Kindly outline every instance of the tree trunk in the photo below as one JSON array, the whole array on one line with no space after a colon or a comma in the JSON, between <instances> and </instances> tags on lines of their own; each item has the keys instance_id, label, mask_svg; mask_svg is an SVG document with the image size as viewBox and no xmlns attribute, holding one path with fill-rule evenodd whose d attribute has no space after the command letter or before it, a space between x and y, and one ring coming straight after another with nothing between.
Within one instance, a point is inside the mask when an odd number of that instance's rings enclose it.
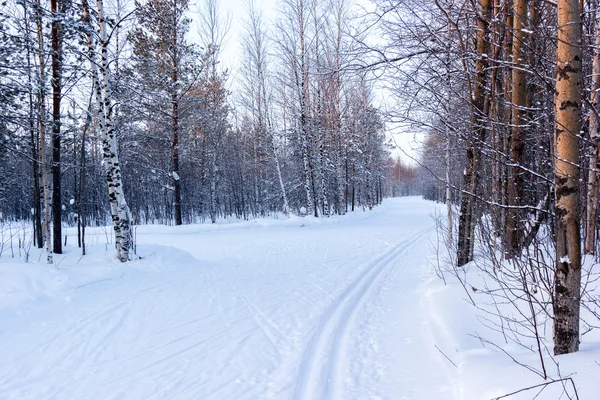
<instances>
[{"instance_id":1,"label":"tree trunk","mask_svg":"<svg viewBox=\"0 0 600 400\"><path fill-rule=\"evenodd\" d=\"M457 255L457 266L462 266L471 261L471 244L474 239L471 227L475 225L473 223L474 203L475 199L474 195L475 181L475 150L471 144L467 149L465 172L463 178L463 185L465 189L462 196L459 220L458 234Z\"/></svg>"},{"instance_id":2,"label":"tree trunk","mask_svg":"<svg viewBox=\"0 0 600 400\"><path fill-rule=\"evenodd\" d=\"M346 162L344 140L342 135L341 128L338 123L336 134L338 139L337 162L336 170L337 176L337 210L339 215L343 215L346 213L347 203L347 192L348 184L346 178Z\"/></svg>"},{"instance_id":3,"label":"tree trunk","mask_svg":"<svg viewBox=\"0 0 600 400\"><path fill-rule=\"evenodd\" d=\"M523 48L527 35L524 30L527 26L528 0L514 0L512 55L513 66L512 71L512 131L510 149L510 161L512 165L510 169L510 175L508 181L508 191L507 242L508 247L507 252L510 257L515 256L521 252L523 225L523 213L519 210L523 202L524 181L522 168L524 153L524 133L527 113L525 109L527 100L525 64Z\"/></svg>"},{"instance_id":4,"label":"tree trunk","mask_svg":"<svg viewBox=\"0 0 600 400\"><path fill-rule=\"evenodd\" d=\"M464 176L464 189L461 204L459 223L457 254L457 265L461 266L471 261L474 246L475 214L475 205L479 171L477 170L480 159L480 148L485 138L486 131L485 92L487 77L486 67L488 63L489 45L488 37L489 31L489 22L491 14L491 0L480 0L479 4L481 15L478 24L477 43L476 80L472 95L471 139L466 152L466 164Z\"/></svg>"},{"instance_id":5,"label":"tree trunk","mask_svg":"<svg viewBox=\"0 0 600 400\"><path fill-rule=\"evenodd\" d=\"M40 147L41 171L43 191L43 201L44 215L43 228L45 240L45 246L47 257L47 264L53 264L53 254L50 245L51 238L50 223L50 198L48 176L46 161L46 140L45 136L46 128L46 118L47 114L45 102L46 91L45 86L45 68L43 32L43 26L41 14L41 7L40 0L37 0L36 20L37 28L39 51L38 55L39 59L39 120L40 138L39 143Z\"/></svg>"},{"instance_id":6,"label":"tree trunk","mask_svg":"<svg viewBox=\"0 0 600 400\"><path fill-rule=\"evenodd\" d=\"M210 163L209 167L210 181L210 194L209 192L210 210L211 222L214 224L217 220L217 211L216 196L217 174L217 165L216 160L217 156L216 151L216 145L213 144L213 149L210 153Z\"/></svg>"},{"instance_id":7,"label":"tree trunk","mask_svg":"<svg viewBox=\"0 0 600 400\"><path fill-rule=\"evenodd\" d=\"M447 218L446 239L446 243L449 248L453 242L453 218L451 196L451 192L450 171L451 167L450 152L450 135L448 131L446 137L445 172L446 176L445 177L446 181L445 186L445 199Z\"/></svg>"},{"instance_id":8,"label":"tree trunk","mask_svg":"<svg viewBox=\"0 0 600 400\"><path fill-rule=\"evenodd\" d=\"M591 97L591 103L593 108L590 112L589 123L589 132L591 145L589 149L589 167L587 185L586 229L585 232L584 254L594 254L596 242L596 229L598 216L599 200L600 162L600 121L597 113L600 111L600 15L596 15L596 32L593 62Z\"/></svg>"},{"instance_id":9,"label":"tree trunk","mask_svg":"<svg viewBox=\"0 0 600 400\"><path fill-rule=\"evenodd\" d=\"M101 46L101 62L102 82L104 102L104 108L107 116L105 128L106 128L106 140L109 147L104 149L104 158L111 161L105 163L108 169L111 182L110 192L111 190L117 207L117 225L119 229L115 228L117 249L117 255L120 261L124 262L129 259L129 251L131 243L130 220L130 212L124 196L116 135L112 121L112 94L110 86L109 71L108 48L108 35L102 0L97 0L98 16L97 15L100 30ZM109 200L111 195L109 192Z\"/></svg>"},{"instance_id":10,"label":"tree trunk","mask_svg":"<svg viewBox=\"0 0 600 400\"><path fill-rule=\"evenodd\" d=\"M78 212L78 244L82 251L82 255L86 255L85 234L85 226L86 222L85 217L85 188L86 166L86 157L85 143L87 132L91 123L91 101L90 103L86 117L86 121L82 132L80 160L80 170Z\"/></svg>"},{"instance_id":11,"label":"tree trunk","mask_svg":"<svg viewBox=\"0 0 600 400\"><path fill-rule=\"evenodd\" d=\"M451 140L450 142L451 135L450 124L448 120L445 124L445 132L446 136L445 145L445 199L447 219L446 236L446 245L450 248L453 242L453 221L451 195L451 184L450 180L451 168ZM448 45L445 62L446 66L446 92L445 105L447 117L445 118L450 118L451 98L452 83L450 70L451 66L451 47L450 24L448 21Z\"/></svg>"},{"instance_id":12,"label":"tree trunk","mask_svg":"<svg viewBox=\"0 0 600 400\"><path fill-rule=\"evenodd\" d=\"M332 96L333 104L333 119L334 139L337 139L336 163L337 193L337 210L339 215L344 215L347 208L347 193L346 166L346 156L344 135L342 131L340 110L341 104L340 100L341 90L341 62L340 58L342 50L343 18L345 3L344 1L338 1L336 9L336 38L334 58L334 65L335 71L332 78L333 84Z\"/></svg>"},{"instance_id":13,"label":"tree trunk","mask_svg":"<svg viewBox=\"0 0 600 400\"><path fill-rule=\"evenodd\" d=\"M579 85L581 77L581 47L582 29L580 15L580 5L578 0L558 0L558 21L557 70L555 98L555 126L554 147L556 159L554 169L555 176L556 252L556 265L553 306L554 310L554 355L576 352L579 348L579 320L580 306L581 260L579 186L579 138L581 126L581 101L579 93Z\"/></svg>"},{"instance_id":14,"label":"tree trunk","mask_svg":"<svg viewBox=\"0 0 600 400\"><path fill-rule=\"evenodd\" d=\"M178 74L179 62L177 53L178 39L177 23L176 19L177 17L176 2L173 3L174 8L172 12L174 20L173 23L173 53L172 90L171 102L172 106L172 174L174 193L174 216L176 225L182 225L181 200L180 172L179 163L179 119Z\"/></svg>"},{"instance_id":15,"label":"tree trunk","mask_svg":"<svg viewBox=\"0 0 600 400\"><path fill-rule=\"evenodd\" d=\"M52 129L52 164L51 169L53 181L52 200L53 236L53 252L57 254L62 254L62 222L61 179L61 102L62 48L62 16L58 14L63 12L62 6L58 9L58 0L50 0L52 18L51 29L52 55L52 81L53 103L52 118L53 122Z\"/></svg>"},{"instance_id":16,"label":"tree trunk","mask_svg":"<svg viewBox=\"0 0 600 400\"><path fill-rule=\"evenodd\" d=\"M509 142L509 136L511 121L511 112L502 106L504 127L499 130L499 134L496 139L495 147L501 154L506 155L510 153ZM508 204L508 168L504 159L498 165L498 173L497 180L499 200L498 203L504 206ZM508 213L506 207L501 207L498 213L499 227L498 231L501 235L502 248L506 249L510 247L507 243L508 239L508 235L506 231ZM501 106L511 98L511 77L510 70L504 74L502 96L503 102ZM513 36L507 33L505 37L503 48L503 52L507 55L512 52L512 46ZM514 14L507 9L506 16L506 27L513 27ZM506 3L508 8L510 8L510 4Z\"/></svg>"},{"instance_id":17,"label":"tree trunk","mask_svg":"<svg viewBox=\"0 0 600 400\"><path fill-rule=\"evenodd\" d=\"M173 170L171 175L174 189L174 209L175 225L182 225L181 200L181 194L179 160L179 132L178 109L178 102L177 95L173 93L172 100L172 168ZM177 78L176 67L175 70L173 79L176 84Z\"/></svg>"},{"instance_id":18,"label":"tree trunk","mask_svg":"<svg viewBox=\"0 0 600 400\"><path fill-rule=\"evenodd\" d=\"M32 48L31 41L31 33L30 29L27 2L23 2L24 20L26 39L28 91L29 113L29 128L32 164L33 192L33 208L34 244L39 248L43 247L42 207L40 181L39 162L38 148L39 144L39 138L36 133L35 124L35 106L33 89L34 84L31 55Z\"/></svg>"},{"instance_id":19,"label":"tree trunk","mask_svg":"<svg viewBox=\"0 0 600 400\"><path fill-rule=\"evenodd\" d=\"M320 178L320 188L322 199L322 216L329 217L330 213L328 200L327 196L326 175L326 163L324 153L324 147L322 135L320 133L319 138L319 168L321 169Z\"/></svg>"},{"instance_id":20,"label":"tree trunk","mask_svg":"<svg viewBox=\"0 0 600 400\"><path fill-rule=\"evenodd\" d=\"M298 87L300 99L300 137L302 149L302 154L304 170L304 187L307 200L307 215L313 214L318 217L318 210L316 206L316 193L314 193L314 183L312 167L310 161L308 120L310 115L309 104L310 99L309 94L308 67L306 60L305 33L304 24L304 2L300 0L297 12L299 33L300 69L300 81Z\"/></svg>"},{"instance_id":21,"label":"tree trunk","mask_svg":"<svg viewBox=\"0 0 600 400\"><path fill-rule=\"evenodd\" d=\"M103 158L108 189L108 196L115 237L117 256L120 261L125 262L129 259L129 251L131 238L130 225L130 213L125 199L122 185L121 172L118 157L116 137L111 120L111 114L112 104L108 66L107 35L102 0L97 0L97 16L100 29L101 62L97 63L95 55L95 46L92 26L89 16L89 9L87 0L83 0L82 4L85 24L89 27L87 32L89 57L95 91L97 110L102 134Z\"/></svg>"},{"instance_id":22,"label":"tree trunk","mask_svg":"<svg viewBox=\"0 0 600 400\"><path fill-rule=\"evenodd\" d=\"M278 156L277 155L274 139L271 134L271 148L275 164L277 176L281 191L282 195L283 203L283 211L286 216L289 216L289 205L286 191L282 175Z\"/></svg>"},{"instance_id":23,"label":"tree trunk","mask_svg":"<svg viewBox=\"0 0 600 400\"><path fill-rule=\"evenodd\" d=\"M506 46L505 41L506 26L504 23L504 8L501 0L493 0L493 22L492 29L493 33L492 44L492 71L490 81L490 89L491 103L490 107L491 131L491 143L493 154L491 165L491 196L492 202L498 205L502 204L501 195L501 165L500 158L501 156L499 142L503 131L499 124L504 106L504 100L501 94L501 80L499 76L503 71L499 68L501 51ZM506 226L501 224L501 217L502 207L497 206L491 208L491 219L494 235L499 236L500 232L504 231Z\"/></svg>"}]
</instances>

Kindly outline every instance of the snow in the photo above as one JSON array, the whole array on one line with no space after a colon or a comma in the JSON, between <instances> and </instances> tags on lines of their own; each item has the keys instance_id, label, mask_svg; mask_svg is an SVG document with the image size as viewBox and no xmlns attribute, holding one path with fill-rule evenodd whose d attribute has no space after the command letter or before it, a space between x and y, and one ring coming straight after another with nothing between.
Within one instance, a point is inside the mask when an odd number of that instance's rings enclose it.
<instances>
[{"instance_id":1,"label":"snow","mask_svg":"<svg viewBox=\"0 0 600 400\"><path fill-rule=\"evenodd\" d=\"M0 399L320 399L487 399L540 381L503 355L471 335L482 330L475 310L470 309L462 287L445 273L447 285L436 275L438 243L432 215L442 211L438 205L414 198L388 199L376 210L326 218L301 217L179 226L137 226L138 259L123 265L114 258L108 228L88 228L88 255L82 258L71 236L63 255L55 255L55 266L47 266L41 253L32 248L28 263L5 252L0 261ZM579 372L575 379L581 393L594 397L599 341L583 343L583 352L563 358L566 373ZM579 363L590 372L576 370Z\"/></svg>"},{"instance_id":2,"label":"snow","mask_svg":"<svg viewBox=\"0 0 600 400\"><path fill-rule=\"evenodd\" d=\"M581 315L581 343L579 352L560 356L553 356L552 321L551 316L538 313L537 318L543 360L548 379L544 380L540 375L543 371L535 337L529 325L520 323L530 316L530 306L524 298L514 299L518 295L524 296L514 285L515 267L507 261L496 273L498 280L491 277L492 271L476 248L475 261L460 268L455 268L443 262L436 274L432 274L426 289L427 304L431 318L437 324L435 329L445 338L436 342L442 352L455 363L457 389L461 399L492 399L522 390L519 394L501 398L512 399L576 399L574 386L580 399L597 398L597 377L600 370L600 332L588 325L598 325L596 304L591 304L589 300L600 298L598 288L599 264L589 257L584 261L582 281L588 296L586 307L582 306ZM550 302L542 291L535 292L533 282L529 290L540 301ZM512 290L511 302L505 300L504 294ZM548 265L555 265L546 254ZM501 319L496 315L500 312L507 318ZM449 255L440 253L439 258L444 259ZM438 278L440 274L444 276L445 283ZM497 296L494 300L488 293L493 293Z\"/></svg>"}]
</instances>

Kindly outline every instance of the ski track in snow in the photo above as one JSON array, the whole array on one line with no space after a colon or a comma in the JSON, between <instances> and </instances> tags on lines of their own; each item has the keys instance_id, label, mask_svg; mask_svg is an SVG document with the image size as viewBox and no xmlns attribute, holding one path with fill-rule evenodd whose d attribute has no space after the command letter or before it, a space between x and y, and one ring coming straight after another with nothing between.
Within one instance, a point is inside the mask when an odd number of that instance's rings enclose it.
<instances>
[{"instance_id":1,"label":"ski track in snow","mask_svg":"<svg viewBox=\"0 0 600 400\"><path fill-rule=\"evenodd\" d=\"M297 383L294 400L327 399L342 399L339 392L342 385L341 373L343 353L348 341L348 328L352 321L353 317L365 296L378 279L384 270L388 266L414 244L421 240L432 229L426 229L419 232L412 238L399 243L368 266L346 289L333 303L322 318L306 349Z\"/></svg>"},{"instance_id":2,"label":"ski track in snow","mask_svg":"<svg viewBox=\"0 0 600 400\"><path fill-rule=\"evenodd\" d=\"M161 233L159 227L137 235L139 244L153 250L145 259L152 261L156 250L156 270L92 282L43 301L34 301L0 309L0 344L0 400L81 399L91 400L130 399L156 400L173 399L246 399L301 400L428 399L436 392L404 387L425 371L439 368L438 356L423 347L410 351L396 343L405 340L421 347L431 345L418 337L428 335L417 305L397 302L419 301L415 294L420 284L420 266L429 253L429 234L434 227L430 215L436 206L415 198L389 200L366 218L341 217L313 225L252 227L211 232L177 231ZM392 325L405 308L410 325ZM396 367L423 363L421 369Z\"/></svg>"}]
</instances>

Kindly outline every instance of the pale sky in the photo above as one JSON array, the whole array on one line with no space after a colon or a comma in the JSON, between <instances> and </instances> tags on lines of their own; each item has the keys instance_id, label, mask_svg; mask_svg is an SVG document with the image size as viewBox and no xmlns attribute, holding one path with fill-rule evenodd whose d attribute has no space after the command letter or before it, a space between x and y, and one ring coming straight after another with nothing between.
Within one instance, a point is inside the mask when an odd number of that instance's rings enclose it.
<instances>
[{"instance_id":1,"label":"pale sky","mask_svg":"<svg viewBox=\"0 0 600 400\"><path fill-rule=\"evenodd\" d=\"M248 0L219 0L219 6L222 15L230 17L231 23L223 50L221 64L234 74L239 61L238 57L242 53L240 39L244 29L244 21L246 18ZM255 6L262 11L266 24L270 23L276 16L277 6L278 0L254 0ZM203 0L195 0L193 5L189 9L195 14L197 8L196 4L200 4ZM189 31L195 31L197 27L193 26Z\"/></svg>"}]
</instances>

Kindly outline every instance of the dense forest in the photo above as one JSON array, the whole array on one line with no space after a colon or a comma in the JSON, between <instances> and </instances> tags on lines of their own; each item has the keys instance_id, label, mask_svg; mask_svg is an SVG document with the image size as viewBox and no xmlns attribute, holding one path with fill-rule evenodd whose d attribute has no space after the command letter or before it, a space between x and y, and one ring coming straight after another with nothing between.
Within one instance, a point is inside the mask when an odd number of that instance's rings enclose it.
<instances>
[{"instance_id":1,"label":"dense forest","mask_svg":"<svg viewBox=\"0 0 600 400\"><path fill-rule=\"evenodd\" d=\"M239 71L234 85L229 84L229 72L221 67L222 44L229 26L216 0L207 0L198 5L200 18L193 23L188 1L118 2L108 4L55 0L47 2L6 2L1 15L2 110L0 124L2 131L2 217L20 220L32 218L38 246L52 236L52 252L61 253L62 224L97 225L113 219L118 243L124 240L122 259L127 259L128 224L155 223L180 224L232 216L245 219L279 212L323 216L375 205L382 201L388 154L382 116L373 103L373 84L361 69L345 70L352 59L348 52L349 7L340 2L334 9L330 4L282 2L277 23L268 28L257 6L248 2L242 35Z\"/></svg>"},{"instance_id":2,"label":"dense forest","mask_svg":"<svg viewBox=\"0 0 600 400\"><path fill-rule=\"evenodd\" d=\"M322 217L377 205L386 196L419 194L447 204L447 220L443 227L447 245L454 249L453 262L459 267L473 261L477 239L488 247L487 258L494 265L484 269L515 298L527 298L532 312L517 323L535 334L539 314L553 314L556 355L577 351L579 343L579 311L586 294L582 290L582 254L597 254L598 245L600 38L600 5L598 0L432 0L376 0L367 4L342 0L280 0L273 21L264 17L259 4L246 2L238 70L234 77L220 63L229 26L216 0L202 0L194 20L187 0L150 0L146 2L67 0L7 0L0 11L0 167L2 219L31 221L37 246L47 245L48 260L62 249L62 227L113 223L119 259L128 260L132 224L161 223L177 225L227 217L247 218L285 213ZM391 158L387 128L426 135L416 169ZM495 274L505 260L514 267L509 280Z\"/></svg>"}]
</instances>

